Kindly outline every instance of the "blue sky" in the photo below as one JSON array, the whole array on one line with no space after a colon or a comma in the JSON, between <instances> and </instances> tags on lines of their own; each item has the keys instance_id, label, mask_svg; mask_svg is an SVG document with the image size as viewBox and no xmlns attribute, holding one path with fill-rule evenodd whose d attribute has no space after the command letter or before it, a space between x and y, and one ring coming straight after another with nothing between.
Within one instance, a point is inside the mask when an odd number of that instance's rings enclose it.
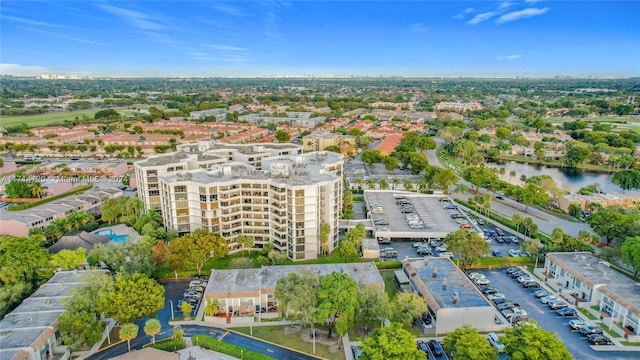
<instances>
[{"instance_id":1,"label":"blue sky","mask_svg":"<svg viewBox=\"0 0 640 360\"><path fill-rule=\"evenodd\" d=\"M13 75L68 74L103 76L282 76L354 74L372 76L404 76L547 77L557 75L582 76L640 76L640 1L406 1L187 1L93 1L89 0L63 1L2 0L0 4L0 73Z\"/></svg>"}]
</instances>

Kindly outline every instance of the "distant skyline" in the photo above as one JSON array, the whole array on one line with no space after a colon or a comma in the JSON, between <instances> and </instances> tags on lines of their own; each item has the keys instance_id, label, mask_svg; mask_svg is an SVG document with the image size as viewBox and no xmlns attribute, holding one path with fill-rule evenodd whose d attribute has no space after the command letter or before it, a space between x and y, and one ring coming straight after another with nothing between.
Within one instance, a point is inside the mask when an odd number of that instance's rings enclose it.
<instances>
[{"instance_id":1,"label":"distant skyline","mask_svg":"<svg viewBox=\"0 0 640 360\"><path fill-rule=\"evenodd\" d=\"M640 1L306 1L157 1L151 0L53 1L3 0L0 4L0 75L38 76L44 74L122 77L205 77L334 76L338 75L428 77L551 77L558 75L577 77L640 77Z\"/></svg>"}]
</instances>

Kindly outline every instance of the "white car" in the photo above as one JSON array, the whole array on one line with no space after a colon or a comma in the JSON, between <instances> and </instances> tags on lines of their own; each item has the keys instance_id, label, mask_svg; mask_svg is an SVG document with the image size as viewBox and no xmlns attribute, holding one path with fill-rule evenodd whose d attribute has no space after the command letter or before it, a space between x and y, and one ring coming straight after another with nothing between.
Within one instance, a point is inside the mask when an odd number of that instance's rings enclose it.
<instances>
[{"instance_id":1,"label":"white car","mask_svg":"<svg viewBox=\"0 0 640 360\"><path fill-rule=\"evenodd\" d=\"M492 332L488 334L488 339L490 344L497 349L499 353L504 353L505 351L505 345L500 342L497 334L493 332Z\"/></svg>"},{"instance_id":2,"label":"white car","mask_svg":"<svg viewBox=\"0 0 640 360\"><path fill-rule=\"evenodd\" d=\"M468 274L469 278L474 279L482 278L486 278L487 277L483 274L477 272L473 272Z\"/></svg>"},{"instance_id":3,"label":"white car","mask_svg":"<svg viewBox=\"0 0 640 360\"><path fill-rule=\"evenodd\" d=\"M558 297L553 295L550 295L540 298L540 302L544 304L548 304L551 301L559 299L558 298Z\"/></svg>"},{"instance_id":4,"label":"white car","mask_svg":"<svg viewBox=\"0 0 640 360\"><path fill-rule=\"evenodd\" d=\"M510 256L514 257L518 257L520 256L520 252L519 251L514 249L510 249L508 252Z\"/></svg>"},{"instance_id":5,"label":"white car","mask_svg":"<svg viewBox=\"0 0 640 360\"><path fill-rule=\"evenodd\" d=\"M437 247L436 250L438 252L446 252L447 250L447 246L443 244L443 245Z\"/></svg>"},{"instance_id":6,"label":"white car","mask_svg":"<svg viewBox=\"0 0 640 360\"><path fill-rule=\"evenodd\" d=\"M441 252L443 253L439 253L440 258L441 257L444 257L453 258L454 254L451 252Z\"/></svg>"},{"instance_id":7,"label":"white car","mask_svg":"<svg viewBox=\"0 0 640 360\"><path fill-rule=\"evenodd\" d=\"M578 330L583 327L588 325L582 320L578 319L574 319L569 321L569 326L574 330Z\"/></svg>"},{"instance_id":8,"label":"white car","mask_svg":"<svg viewBox=\"0 0 640 360\"><path fill-rule=\"evenodd\" d=\"M426 244L422 242L414 242L412 245L413 248L419 248L425 246Z\"/></svg>"},{"instance_id":9,"label":"white car","mask_svg":"<svg viewBox=\"0 0 640 360\"><path fill-rule=\"evenodd\" d=\"M505 295L501 293L495 293L487 296L487 297L489 300L493 300L501 298L505 298Z\"/></svg>"},{"instance_id":10,"label":"white car","mask_svg":"<svg viewBox=\"0 0 640 360\"><path fill-rule=\"evenodd\" d=\"M528 275L524 275L519 277L518 277L517 281L521 284L527 281L531 281L535 280Z\"/></svg>"},{"instance_id":11,"label":"white car","mask_svg":"<svg viewBox=\"0 0 640 360\"><path fill-rule=\"evenodd\" d=\"M490 285L490 281L488 279L484 278L480 278L473 280L475 284L480 285Z\"/></svg>"}]
</instances>

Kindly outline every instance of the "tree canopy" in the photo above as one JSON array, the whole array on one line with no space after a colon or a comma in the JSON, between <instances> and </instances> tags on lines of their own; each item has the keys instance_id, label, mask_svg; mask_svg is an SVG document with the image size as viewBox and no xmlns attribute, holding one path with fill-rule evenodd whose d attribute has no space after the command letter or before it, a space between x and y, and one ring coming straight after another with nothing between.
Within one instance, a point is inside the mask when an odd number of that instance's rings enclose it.
<instances>
[{"instance_id":1,"label":"tree canopy","mask_svg":"<svg viewBox=\"0 0 640 360\"><path fill-rule=\"evenodd\" d=\"M328 324L329 332L328 336L330 337L334 328L342 337L352 326L354 321L356 308L358 301L358 291L356 282L349 276L343 273L334 272L321 278L320 285L317 292L317 301L316 322Z\"/></svg>"},{"instance_id":2,"label":"tree canopy","mask_svg":"<svg viewBox=\"0 0 640 360\"><path fill-rule=\"evenodd\" d=\"M316 309L316 299L318 290L320 286L320 277L308 270L305 270L300 274L292 272L281 278L277 281L274 296L278 301L278 310L282 316L295 321L299 321L302 326L310 325L313 321Z\"/></svg>"},{"instance_id":3,"label":"tree canopy","mask_svg":"<svg viewBox=\"0 0 640 360\"><path fill-rule=\"evenodd\" d=\"M637 279L638 273L640 270L640 236L633 237L627 237L623 243L620 248L620 252L622 256L623 263L632 266L634 270L634 279Z\"/></svg>"},{"instance_id":4,"label":"tree canopy","mask_svg":"<svg viewBox=\"0 0 640 360\"><path fill-rule=\"evenodd\" d=\"M376 329L369 337L363 339L361 347L363 351L363 358L367 360L421 360L425 358L425 354L417 348L416 343L415 336L403 328L401 324L397 323L392 323L388 326Z\"/></svg>"},{"instance_id":5,"label":"tree canopy","mask_svg":"<svg viewBox=\"0 0 640 360\"><path fill-rule=\"evenodd\" d=\"M113 318L121 324L134 322L145 316L154 317L157 311L164 307L164 288L153 279L151 279L144 275L138 273L129 275L118 274L113 283L108 286L104 291L105 295L100 298L100 309L104 312L105 316Z\"/></svg>"},{"instance_id":6,"label":"tree canopy","mask_svg":"<svg viewBox=\"0 0 640 360\"><path fill-rule=\"evenodd\" d=\"M450 233L444 238L444 242L447 246L448 250L460 256L463 262L463 267L470 265L479 260L481 256L488 255L491 247L476 231L471 231L468 229L461 229L454 232Z\"/></svg>"},{"instance_id":7,"label":"tree canopy","mask_svg":"<svg viewBox=\"0 0 640 360\"><path fill-rule=\"evenodd\" d=\"M562 341L556 337L554 333L540 328L535 321L530 320L531 326L522 326L506 329L501 340L505 346L505 350L513 360L537 360L541 359L552 360L564 360L573 358Z\"/></svg>"},{"instance_id":8,"label":"tree canopy","mask_svg":"<svg viewBox=\"0 0 640 360\"><path fill-rule=\"evenodd\" d=\"M486 337L478 333L477 329L468 324L466 324L447 334L444 339L444 348L447 353L451 354L453 360L466 360L470 359L479 360L491 360L498 359L498 351L488 343Z\"/></svg>"},{"instance_id":9,"label":"tree canopy","mask_svg":"<svg viewBox=\"0 0 640 360\"><path fill-rule=\"evenodd\" d=\"M397 293L392 302L391 308L392 308L391 320L395 322L400 323L406 326L410 326L415 318L420 317L423 313L427 311L427 306L425 300L417 294L410 292Z\"/></svg>"}]
</instances>

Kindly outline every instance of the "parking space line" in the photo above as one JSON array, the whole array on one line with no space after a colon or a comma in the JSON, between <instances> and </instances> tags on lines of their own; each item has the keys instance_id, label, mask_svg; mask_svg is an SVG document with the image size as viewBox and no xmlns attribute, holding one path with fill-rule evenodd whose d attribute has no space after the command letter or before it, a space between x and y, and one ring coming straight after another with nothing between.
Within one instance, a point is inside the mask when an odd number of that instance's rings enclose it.
<instances>
[{"instance_id":1,"label":"parking space line","mask_svg":"<svg viewBox=\"0 0 640 360\"><path fill-rule=\"evenodd\" d=\"M226 332L222 334L222 335L218 340L222 341L224 337L228 334L229 334L229 333L228 329L227 331L224 331Z\"/></svg>"}]
</instances>

